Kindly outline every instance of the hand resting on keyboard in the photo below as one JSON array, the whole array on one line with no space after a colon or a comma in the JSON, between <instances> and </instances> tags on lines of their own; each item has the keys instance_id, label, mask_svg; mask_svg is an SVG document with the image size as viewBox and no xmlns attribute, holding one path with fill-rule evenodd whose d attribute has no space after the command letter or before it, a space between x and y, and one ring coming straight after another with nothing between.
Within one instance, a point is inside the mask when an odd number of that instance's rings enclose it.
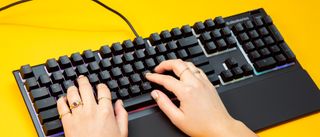
<instances>
[{"instance_id":1,"label":"hand resting on keyboard","mask_svg":"<svg viewBox=\"0 0 320 137\"><path fill-rule=\"evenodd\" d=\"M159 64L154 71L157 73L147 73L146 78L150 81L163 86L174 94L180 102L180 106L178 107L172 103L168 96L159 90L152 91L151 95L156 101L161 110L166 114L174 125L190 136L213 137L231 136L236 137L255 137L257 135L249 129L241 122L232 118L228 113L221 100L215 88L210 82L205 74L191 63L182 61L178 59L165 61ZM78 81L79 89L73 86L68 89L66 97L61 97L58 101L58 110L62 121L65 134L68 137L101 137L105 136L112 137L126 137L128 134L128 114L124 108L121 100L117 100L113 109L110 92L106 85L100 83L97 87L98 101L95 100L92 87L86 77L81 76L76 80ZM172 76L161 74L166 71L173 71L178 79ZM67 104L71 107L71 111Z\"/></svg>"}]
</instances>

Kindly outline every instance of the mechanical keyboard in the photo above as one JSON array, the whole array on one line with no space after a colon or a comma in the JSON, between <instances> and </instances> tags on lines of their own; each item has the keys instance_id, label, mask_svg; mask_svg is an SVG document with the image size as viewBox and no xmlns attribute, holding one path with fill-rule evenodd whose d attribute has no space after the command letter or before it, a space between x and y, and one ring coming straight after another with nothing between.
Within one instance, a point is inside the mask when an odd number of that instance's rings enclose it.
<instances>
[{"instance_id":1,"label":"mechanical keyboard","mask_svg":"<svg viewBox=\"0 0 320 137\"><path fill-rule=\"evenodd\" d=\"M16 80L37 130L39 136L56 136L63 135L63 129L56 106L56 101L60 96L64 95L69 87L77 84L75 80L79 75L86 75L93 86L104 82L110 89L113 101L121 98L124 102L124 106L129 113L133 113L142 108L155 104L149 93L154 89L165 89L146 80L144 74L148 72L153 72L154 67L163 61L171 59L180 59L192 62L198 67L203 70L211 82L217 89L219 93L226 92L228 86L270 75L275 72L292 68L299 65L294 54L287 44L272 20L263 9L258 9L226 18L218 17L197 22L192 25L185 25L180 28L174 28L157 33L153 33L147 38L137 37L132 40L125 40L121 43L117 42L110 45L104 45L100 49L94 50L89 49L82 52L76 52L69 55L63 55L56 59L52 58L48 59L45 63L34 66L24 65L18 70L13 71ZM175 98L172 94L166 92L170 97ZM169 71L168 75L173 75Z\"/></svg>"}]
</instances>

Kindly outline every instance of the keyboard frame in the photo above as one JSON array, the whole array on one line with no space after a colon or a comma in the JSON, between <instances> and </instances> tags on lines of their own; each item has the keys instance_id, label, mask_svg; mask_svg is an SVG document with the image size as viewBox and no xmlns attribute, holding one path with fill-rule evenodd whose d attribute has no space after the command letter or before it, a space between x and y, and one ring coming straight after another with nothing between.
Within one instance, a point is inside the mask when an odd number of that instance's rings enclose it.
<instances>
[{"instance_id":1,"label":"keyboard frame","mask_svg":"<svg viewBox=\"0 0 320 137\"><path fill-rule=\"evenodd\" d=\"M300 74L310 78L311 81L305 81L312 85L311 89L319 91L317 87L312 81L309 75L305 72L297 60L296 59L294 65L285 67L285 69L277 69L277 71L270 71L262 75L254 76L256 78L253 80L244 80L236 81L237 84L226 84L223 88L217 87L219 94L224 102L228 103L228 101L224 101L226 95L227 97L229 93L226 91L240 87L243 85L247 85L253 82L266 79L266 78L274 76L279 76L284 73L302 73ZM17 83L20 91L28 110L31 117L34 125L36 129L38 136L45 137L41 124L39 120L36 112L33 106L33 104L28 94L28 92L21 77L19 70L15 70L13 73ZM297 117L320 110L320 101L319 103L309 106L310 109L304 113L297 114L293 117L288 117L283 120L273 121L272 124L264 125L261 126L249 125L249 128L256 131L266 128ZM232 20L234 24L253 15L250 14L261 15L268 15L263 9L254 10L227 17L224 18L227 23L226 25L229 26ZM131 117L129 114L129 120L133 120L137 118L142 117L148 113L143 113L133 114ZM320 93L313 93L309 96L317 96L312 99L316 98L320 99ZM44 67L44 64L40 64L35 66L32 66L32 68L37 67ZM54 134L54 136L62 135L65 133L61 132L62 133ZM227 104L226 107L228 108L230 104ZM238 114L231 113L233 116ZM93 51L96 52L97 50ZM147 112L152 113L153 112ZM155 108L150 108L153 109Z\"/></svg>"}]
</instances>

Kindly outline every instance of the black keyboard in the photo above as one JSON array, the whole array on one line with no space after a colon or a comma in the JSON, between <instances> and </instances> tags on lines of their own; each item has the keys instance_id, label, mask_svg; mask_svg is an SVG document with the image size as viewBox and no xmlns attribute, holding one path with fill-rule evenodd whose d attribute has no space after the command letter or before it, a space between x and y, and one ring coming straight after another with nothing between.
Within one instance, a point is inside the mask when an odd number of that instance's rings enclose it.
<instances>
[{"instance_id":1,"label":"black keyboard","mask_svg":"<svg viewBox=\"0 0 320 137\"><path fill-rule=\"evenodd\" d=\"M34 66L27 65L21 66L20 70L14 71L14 74L39 135L63 135L63 130L56 107L56 101L60 96L64 95L69 87L77 84L75 80L79 75L86 75L93 86L104 82L110 89L112 96L112 101L119 99L123 99L125 108L129 111L134 111L140 108L155 104L149 93L154 89L163 88L146 80L144 74L148 72L153 72L154 67L163 61L171 59L180 59L192 62L206 73L209 79L217 89L240 82L255 78L276 71L289 68L297 64L295 56L286 43L270 17L265 13L263 9L259 9L230 17L226 18L218 17L197 22L193 24L162 31L159 33L153 33L147 38L137 37L132 40L126 40L121 43L117 42L110 45L104 45L100 49L94 50L89 49L82 52L76 52L69 55L63 55L57 58L48 59L45 63ZM168 93L173 99L174 96Z\"/></svg>"}]
</instances>

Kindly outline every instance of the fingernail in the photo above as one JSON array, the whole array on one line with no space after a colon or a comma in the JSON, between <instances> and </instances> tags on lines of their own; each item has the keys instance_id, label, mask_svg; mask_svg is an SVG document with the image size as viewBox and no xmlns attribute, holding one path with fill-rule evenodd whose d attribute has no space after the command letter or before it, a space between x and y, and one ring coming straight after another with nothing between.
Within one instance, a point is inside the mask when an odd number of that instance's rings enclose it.
<instances>
[{"instance_id":1,"label":"fingernail","mask_svg":"<svg viewBox=\"0 0 320 137\"><path fill-rule=\"evenodd\" d=\"M103 83L98 83L100 84L96 85L96 88L98 88L104 85Z\"/></svg>"},{"instance_id":2,"label":"fingernail","mask_svg":"<svg viewBox=\"0 0 320 137\"><path fill-rule=\"evenodd\" d=\"M149 72L145 73L145 74L146 78L148 75L152 75L150 74L152 73Z\"/></svg>"},{"instance_id":3,"label":"fingernail","mask_svg":"<svg viewBox=\"0 0 320 137\"><path fill-rule=\"evenodd\" d=\"M81 75L77 78L79 79L85 77L84 75Z\"/></svg>"},{"instance_id":4,"label":"fingernail","mask_svg":"<svg viewBox=\"0 0 320 137\"><path fill-rule=\"evenodd\" d=\"M157 101L159 96L157 90L156 92L155 90L151 92L151 95L155 101Z\"/></svg>"},{"instance_id":5,"label":"fingernail","mask_svg":"<svg viewBox=\"0 0 320 137\"><path fill-rule=\"evenodd\" d=\"M122 106L124 106L123 103L124 102L120 99L118 100Z\"/></svg>"}]
</instances>

